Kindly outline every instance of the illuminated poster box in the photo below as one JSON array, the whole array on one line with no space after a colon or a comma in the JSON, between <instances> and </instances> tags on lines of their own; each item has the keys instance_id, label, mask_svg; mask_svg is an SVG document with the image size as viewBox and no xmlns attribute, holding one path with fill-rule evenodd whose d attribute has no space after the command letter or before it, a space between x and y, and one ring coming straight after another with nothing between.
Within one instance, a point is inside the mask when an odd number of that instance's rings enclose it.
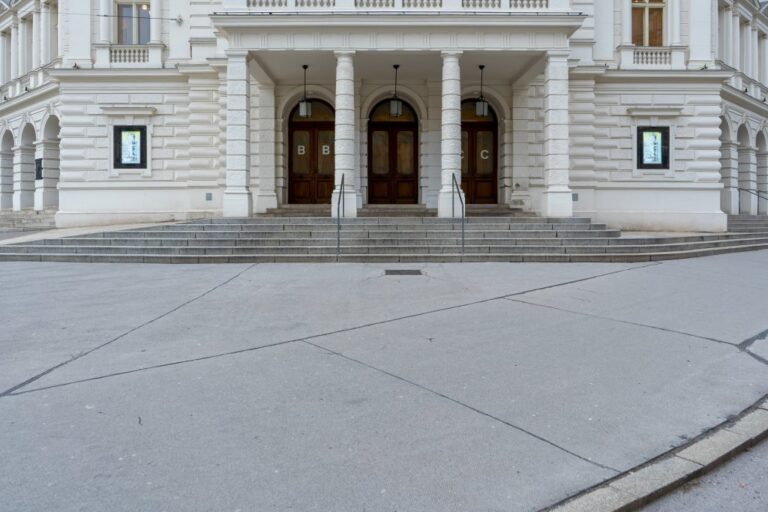
<instances>
[{"instance_id":1,"label":"illuminated poster box","mask_svg":"<svg viewBox=\"0 0 768 512\"><path fill-rule=\"evenodd\" d=\"M637 127L637 169L669 169L669 127Z\"/></svg>"},{"instance_id":2,"label":"illuminated poster box","mask_svg":"<svg viewBox=\"0 0 768 512\"><path fill-rule=\"evenodd\" d=\"M114 169L146 169L147 165L146 160L146 126L114 126Z\"/></svg>"}]
</instances>

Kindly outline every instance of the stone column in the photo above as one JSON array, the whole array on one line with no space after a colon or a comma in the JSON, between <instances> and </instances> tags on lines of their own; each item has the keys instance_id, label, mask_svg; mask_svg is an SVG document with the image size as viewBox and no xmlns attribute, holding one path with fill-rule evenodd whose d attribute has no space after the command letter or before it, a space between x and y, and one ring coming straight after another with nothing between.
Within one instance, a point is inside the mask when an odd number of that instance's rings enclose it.
<instances>
[{"instance_id":1,"label":"stone column","mask_svg":"<svg viewBox=\"0 0 768 512\"><path fill-rule=\"evenodd\" d=\"M737 12L733 12L732 23L732 43L731 66L738 70L741 70L740 53L741 37L741 28L740 17Z\"/></svg>"},{"instance_id":2,"label":"stone column","mask_svg":"<svg viewBox=\"0 0 768 512\"><path fill-rule=\"evenodd\" d=\"M629 1L622 2L623 7L622 11L621 36L621 46L625 46L632 45L632 3Z\"/></svg>"},{"instance_id":3,"label":"stone column","mask_svg":"<svg viewBox=\"0 0 768 512\"><path fill-rule=\"evenodd\" d=\"M223 200L223 217L249 217L252 213L252 198L249 186L250 178L250 135L249 90L250 75L248 65L248 50L232 50L227 53L226 141L226 169L225 190Z\"/></svg>"},{"instance_id":4,"label":"stone column","mask_svg":"<svg viewBox=\"0 0 768 512\"><path fill-rule=\"evenodd\" d=\"M32 41L31 58L31 69L39 68L41 64L40 44L41 40L40 31L40 16L39 1L35 1L35 8L31 20Z\"/></svg>"},{"instance_id":5,"label":"stone column","mask_svg":"<svg viewBox=\"0 0 768 512\"><path fill-rule=\"evenodd\" d=\"M719 53L719 58L727 64L731 65L732 57L732 19L733 15L731 6L726 6L721 17L720 29L722 37L721 38L721 45Z\"/></svg>"},{"instance_id":6,"label":"stone column","mask_svg":"<svg viewBox=\"0 0 768 512\"><path fill-rule=\"evenodd\" d=\"M7 71L10 67L7 58L8 53L7 48L8 41L7 40L7 36L5 32L0 32L0 84L4 84L9 81L9 77Z\"/></svg>"},{"instance_id":7,"label":"stone column","mask_svg":"<svg viewBox=\"0 0 768 512\"><path fill-rule=\"evenodd\" d=\"M463 213L461 208L464 197L463 191L456 189L453 180L454 175L457 183L461 185L461 115L460 52L443 52L442 79L441 149L441 187L438 198L438 217L461 217Z\"/></svg>"},{"instance_id":8,"label":"stone column","mask_svg":"<svg viewBox=\"0 0 768 512\"><path fill-rule=\"evenodd\" d=\"M751 192L756 192L757 170L757 163L756 148L752 147L739 147L738 153L739 165L738 179L739 195L739 213L753 215L757 214L757 196Z\"/></svg>"},{"instance_id":9,"label":"stone column","mask_svg":"<svg viewBox=\"0 0 768 512\"><path fill-rule=\"evenodd\" d=\"M19 66L18 41L18 23L14 21L11 29L10 50L11 61L10 62L10 73L9 80L12 80L18 77Z\"/></svg>"},{"instance_id":10,"label":"stone column","mask_svg":"<svg viewBox=\"0 0 768 512\"><path fill-rule=\"evenodd\" d=\"M353 52L335 52L337 62L336 71L335 140L334 148L335 154L335 186L332 198L332 216L336 217L339 211L338 202L342 200L342 217L357 217L357 205L355 188L357 167L355 157L356 126ZM344 189L341 190L342 175L344 178Z\"/></svg>"},{"instance_id":11,"label":"stone column","mask_svg":"<svg viewBox=\"0 0 768 512\"><path fill-rule=\"evenodd\" d=\"M572 193L569 187L570 173L569 142L569 85L568 52L550 52L547 57L544 90L545 115L544 128L544 188L542 207L542 215L550 217L569 217L573 215Z\"/></svg>"},{"instance_id":12,"label":"stone column","mask_svg":"<svg viewBox=\"0 0 768 512\"><path fill-rule=\"evenodd\" d=\"M35 154L34 146L18 146L13 148L14 154L13 171L13 202L12 206L14 211L19 211L33 208L34 204L35 179L35 164L34 160Z\"/></svg>"},{"instance_id":13,"label":"stone column","mask_svg":"<svg viewBox=\"0 0 768 512\"><path fill-rule=\"evenodd\" d=\"M761 196L757 198L758 204L758 214L763 215L768 214L768 151L762 150L757 153L757 192Z\"/></svg>"},{"instance_id":14,"label":"stone column","mask_svg":"<svg viewBox=\"0 0 768 512\"><path fill-rule=\"evenodd\" d=\"M731 142L722 142L721 147L721 157L720 161L721 165L721 181L724 187L721 193L721 210L725 213L731 215L739 214L738 172L739 171L738 144Z\"/></svg>"},{"instance_id":15,"label":"stone column","mask_svg":"<svg viewBox=\"0 0 768 512\"><path fill-rule=\"evenodd\" d=\"M18 77L23 76L28 71L27 66L27 54L28 48L26 42L27 23L25 19L19 19L17 45L18 57Z\"/></svg>"},{"instance_id":16,"label":"stone column","mask_svg":"<svg viewBox=\"0 0 768 512\"><path fill-rule=\"evenodd\" d=\"M59 140L43 140L36 143L36 148L35 159L42 159L43 170L42 171L42 179L35 179L34 205L34 209L39 211L46 210L58 210L58 195L57 186L59 179L59 165L60 161Z\"/></svg>"},{"instance_id":17,"label":"stone column","mask_svg":"<svg viewBox=\"0 0 768 512\"><path fill-rule=\"evenodd\" d=\"M669 0L670 17L669 15L670 23L670 35L669 46L681 46L681 29L680 31L681 25L680 0Z\"/></svg>"},{"instance_id":18,"label":"stone column","mask_svg":"<svg viewBox=\"0 0 768 512\"><path fill-rule=\"evenodd\" d=\"M162 39L161 28L162 4L161 0L152 0L150 8L150 43L161 43Z\"/></svg>"},{"instance_id":19,"label":"stone column","mask_svg":"<svg viewBox=\"0 0 768 512\"><path fill-rule=\"evenodd\" d=\"M13 164L14 155L13 151L9 149L8 150L0 151L0 210L11 210L13 205Z\"/></svg>"},{"instance_id":20,"label":"stone column","mask_svg":"<svg viewBox=\"0 0 768 512\"><path fill-rule=\"evenodd\" d=\"M753 24L751 27L751 39L750 43L751 53L751 76L756 80L760 80L760 74L759 43L758 30L757 26Z\"/></svg>"},{"instance_id":21,"label":"stone column","mask_svg":"<svg viewBox=\"0 0 768 512\"><path fill-rule=\"evenodd\" d=\"M40 55L41 65L48 64L51 60L51 9L47 2L43 1L41 4L40 23L40 32L41 36L40 49Z\"/></svg>"},{"instance_id":22,"label":"stone column","mask_svg":"<svg viewBox=\"0 0 768 512\"><path fill-rule=\"evenodd\" d=\"M760 62L761 72L759 77L760 81L764 83L768 82L768 34L764 34L760 39Z\"/></svg>"},{"instance_id":23,"label":"stone column","mask_svg":"<svg viewBox=\"0 0 768 512\"><path fill-rule=\"evenodd\" d=\"M101 44L108 44L112 43L112 25L114 21L112 17L113 13L113 0L100 0L100 13L101 15L99 23L99 39Z\"/></svg>"},{"instance_id":24,"label":"stone column","mask_svg":"<svg viewBox=\"0 0 768 512\"><path fill-rule=\"evenodd\" d=\"M271 84L264 84L259 86L258 108L259 127L258 132L259 139L258 144L258 161L259 185L254 201L254 212L259 213L265 213L268 209L277 207L276 182L276 119L275 86Z\"/></svg>"}]
</instances>

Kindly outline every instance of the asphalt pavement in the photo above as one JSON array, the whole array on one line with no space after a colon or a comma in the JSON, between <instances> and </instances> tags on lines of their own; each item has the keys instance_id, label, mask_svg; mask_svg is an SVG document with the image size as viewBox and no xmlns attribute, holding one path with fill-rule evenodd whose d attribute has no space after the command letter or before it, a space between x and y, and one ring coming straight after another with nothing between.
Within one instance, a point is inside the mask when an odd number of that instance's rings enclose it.
<instances>
[{"instance_id":1,"label":"asphalt pavement","mask_svg":"<svg viewBox=\"0 0 768 512\"><path fill-rule=\"evenodd\" d=\"M451 264L385 265L325 264L164 266L160 265L2 263L0 267L0 457L8 471L0 472L0 494L5 511L265 510L332 511L537 511L657 456L749 407L768 393L768 300L768 251L647 264ZM421 269L420 276L389 276L386 269Z\"/></svg>"}]
</instances>

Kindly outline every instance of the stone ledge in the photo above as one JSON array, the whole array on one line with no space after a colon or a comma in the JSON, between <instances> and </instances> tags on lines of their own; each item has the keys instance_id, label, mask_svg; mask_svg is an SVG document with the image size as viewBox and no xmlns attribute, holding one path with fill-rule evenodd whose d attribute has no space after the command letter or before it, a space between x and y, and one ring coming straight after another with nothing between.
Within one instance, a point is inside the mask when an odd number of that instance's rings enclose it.
<instances>
[{"instance_id":1,"label":"stone ledge","mask_svg":"<svg viewBox=\"0 0 768 512\"><path fill-rule=\"evenodd\" d=\"M734 419L717 427L708 433L645 464L639 466L580 494L547 508L544 512L628 512L638 509L664 494L698 477L760 441L768 437L768 400L763 398Z\"/></svg>"}]
</instances>

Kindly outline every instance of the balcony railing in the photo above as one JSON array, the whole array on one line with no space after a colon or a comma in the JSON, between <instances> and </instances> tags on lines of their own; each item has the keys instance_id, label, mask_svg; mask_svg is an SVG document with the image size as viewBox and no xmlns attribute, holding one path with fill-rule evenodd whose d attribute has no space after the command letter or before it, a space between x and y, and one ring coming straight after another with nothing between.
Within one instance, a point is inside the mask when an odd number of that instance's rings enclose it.
<instances>
[{"instance_id":1,"label":"balcony railing","mask_svg":"<svg viewBox=\"0 0 768 512\"><path fill-rule=\"evenodd\" d=\"M130 64L149 63L149 49L145 46L121 45L115 45L110 47L110 64Z\"/></svg>"},{"instance_id":2,"label":"balcony railing","mask_svg":"<svg viewBox=\"0 0 768 512\"><path fill-rule=\"evenodd\" d=\"M6 101L28 92L32 91L50 82L49 71L59 65L61 61L59 58L41 67L32 70L21 76L0 85L0 100Z\"/></svg>"},{"instance_id":3,"label":"balcony railing","mask_svg":"<svg viewBox=\"0 0 768 512\"><path fill-rule=\"evenodd\" d=\"M94 45L95 51L95 58L94 67L99 69L110 68L114 69L121 68L157 68L162 67L163 52L164 44L151 43L144 45L131 45L103 44L99 43Z\"/></svg>"},{"instance_id":4,"label":"balcony railing","mask_svg":"<svg viewBox=\"0 0 768 512\"><path fill-rule=\"evenodd\" d=\"M685 47L661 47L623 46L619 48L621 59L621 69L665 70L685 69Z\"/></svg>"},{"instance_id":5,"label":"balcony railing","mask_svg":"<svg viewBox=\"0 0 768 512\"><path fill-rule=\"evenodd\" d=\"M224 5L225 10L233 12L241 12L254 11L258 12L293 11L374 11L383 10L406 11L428 11L435 10L458 11L495 11L528 13L534 13L555 11L566 12L570 10L570 0L225 0Z\"/></svg>"}]
</instances>

